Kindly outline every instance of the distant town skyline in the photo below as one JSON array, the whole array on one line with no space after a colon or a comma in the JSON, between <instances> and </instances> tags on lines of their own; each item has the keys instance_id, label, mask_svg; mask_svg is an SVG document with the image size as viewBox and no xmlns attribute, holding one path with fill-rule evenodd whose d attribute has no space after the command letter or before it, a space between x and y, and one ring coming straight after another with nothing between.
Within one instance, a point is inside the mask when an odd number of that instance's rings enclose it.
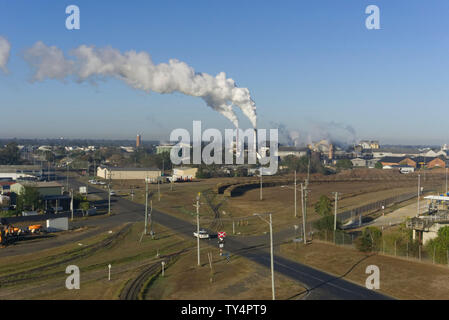
<instances>
[{"instance_id":1,"label":"distant town skyline","mask_svg":"<svg viewBox=\"0 0 449 320\"><path fill-rule=\"evenodd\" d=\"M97 79L96 83L48 79L32 83L33 72L25 58L25 52L39 42L59 48L70 60L71 50L83 45L116 49L122 53L133 50L150 54L156 64L167 63L172 59L183 61L194 69L215 76L222 71L241 88L248 88L257 106L258 126L262 128L284 127L287 133L298 135L303 140L333 137L340 129L337 139L377 139L381 144L424 145L443 145L449 138L445 118L449 105L449 46L447 30L449 23L444 15L449 9L449 2L441 0L435 1L430 5L417 0L393 2L382 0L373 2L295 1L248 3L233 1L218 3L203 1L188 3L180 1L175 3L140 2L128 7L116 2L106 4L82 0L74 2L81 10L81 30L66 30L65 25L67 3L16 1L0 0L0 34L12 44L6 73L0 71L0 101L2 121L0 138L31 138L132 139L140 132L143 140L168 140L170 132L176 128L190 129L193 120L202 120L208 127L222 129L234 127L231 122L208 106L202 99L177 93L170 94L148 93L133 88L117 79ZM365 7L374 3L380 8L381 30L367 30L365 26ZM243 129L252 125L240 110L235 110Z\"/></svg>"}]
</instances>

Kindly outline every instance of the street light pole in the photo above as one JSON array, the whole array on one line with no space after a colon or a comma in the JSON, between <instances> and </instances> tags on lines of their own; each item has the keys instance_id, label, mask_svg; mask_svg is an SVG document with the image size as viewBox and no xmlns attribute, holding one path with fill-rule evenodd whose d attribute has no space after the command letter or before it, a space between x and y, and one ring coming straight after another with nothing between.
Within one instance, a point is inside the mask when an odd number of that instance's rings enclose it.
<instances>
[{"instance_id":1,"label":"street light pole","mask_svg":"<svg viewBox=\"0 0 449 320\"><path fill-rule=\"evenodd\" d=\"M274 276L274 266L273 239L272 220L272 215L270 212L269 216L270 220L269 226L270 224L270 231L271 253L270 252L271 260L271 269L272 295L272 299L275 300L275 295Z\"/></svg>"},{"instance_id":2,"label":"street light pole","mask_svg":"<svg viewBox=\"0 0 449 320\"><path fill-rule=\"evenodd\" d=\"M70 192L71 194L71 202L70 206L71 210L71 221L73 221L74 217L74 192L72 188Z\"/></svg>"},{"instance_id":3,"label":"street light pole","mask_svg":"<svg viewBox=\"0 0 449 320\"><path fill-rule=\"evenodd\" d=\"M199 202L201 193L198 193L197 198L196 204L197 222L197 261L199 267L200 265L200 243L199 232L200 228L199 223L199 212L200 204Z\"/></svg>"},{"instance_id":4,"label":"street light pole","mask_svg":"<svg viewBox=\"0 0 449 320\"><path fill-rule=\"evenodd\" d=\"M148 178L146 178L145 181L145 225L144 234L147 235L147 231L148 217Z\"/></svg>"},{"instance_id":5,"label":"street light pole","mask_svg":"<svg viewBox=\"0 0 449 320\"><path fill-rule=\"evenodd\" d=\"M260 214L253 214L259 217L260 219L269 224L270 230L270 253L271 263L270 261L271 267L271 272L272 292L272 300L275 300L275 292L274 273L274 256L273 239L272 220L272 215L273 214L269 213L269 221L268 221L263 218L262 218Z\"/></svg>"}]
</instances>

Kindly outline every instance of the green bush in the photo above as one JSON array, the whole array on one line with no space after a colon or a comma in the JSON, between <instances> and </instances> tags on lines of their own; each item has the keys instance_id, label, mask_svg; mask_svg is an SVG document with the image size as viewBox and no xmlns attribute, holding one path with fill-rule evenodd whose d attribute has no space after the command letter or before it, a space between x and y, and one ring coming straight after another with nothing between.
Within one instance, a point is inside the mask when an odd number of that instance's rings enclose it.
<instances>
[{"instance_id":1,"label":"green bush","mask_svg":"<svg viewBox=\"0 0 449 320\"><path fill-rule=\"evenodd\" d=\"M382 235L382 231L379 229L375 227L368 227L363 230L362 234L356 241L356 247L359 251L366 252L376 252L380 250L381 248Z\"/></svg>"}]
</instances>

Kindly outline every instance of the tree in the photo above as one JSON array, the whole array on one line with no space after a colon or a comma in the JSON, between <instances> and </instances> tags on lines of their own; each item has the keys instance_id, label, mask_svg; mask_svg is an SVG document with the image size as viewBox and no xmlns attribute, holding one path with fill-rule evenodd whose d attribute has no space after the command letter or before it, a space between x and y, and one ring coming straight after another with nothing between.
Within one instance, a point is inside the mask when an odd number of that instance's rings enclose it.
<instances>
[{"instance_id":1,"label":"tree","mask_svg":"<svg viewBox=\"0 0 449 320\"><path fill-rule=\"evenodd\" d=\"M309 156L303 156L299 158L293 155L289 155L282 160L282 165L287 167L288 171L292 172L296 170L299 173L307 173L310 169L310 173L323 173L323 174L327 173L326 169L323 166L320 161L314 158L310 158L310 168L309 167Z\"/></svg>"},{"instance_id":2,"label":"tree","mask_svg":"<svg viewBox=\"0 0 449 320\"><path fill-rule=\"evenodd\" d=\"M318 202L315 205L315 212L324 217L325 216L330 215L332 212L332 203L330 199L325 195L321 195Z\"/></svg>"},{"instance_id":3,"label":"tree","mask_svg":"<svg viewBox=\"0 0 449 320\"><path fill-rule=\"evenodd\" d=\"M14 142L10 143L8 143L5 148L1 149L0 150L0 164L5 165L21 164L20 157L20 153L17 144Z\"/></svg>"},{"instance_id":4,"label":"tree","mask_svg":"<svg viewBox=\"0 0 449 320\"><path fill-rule=\"evenodd\" d=\"M334 231L334 215L332 215L332 202L329 197L325 195L321 195L318 201L315 205L315 212L319 214L321 217L320 219L314 222L314 226L317 230L322 231ZM337 220L337 229L340 229L341 223Z\"/></svg>"},{"instance_id":5,"label":"tree","mask_svg":"<svg viewBox=\"0 0 449 320\"><path fill-rule=\"evenodd\" d=\"M435 251L435 258L436 262L442 263L446 263L447 261L447 253L449 249L449 226L441 227L438 231L438 235L435 239L430 240L426 246L427 251L432 255L433 255Z\"/></svg>"},{"instance_id":6,"label":"tree","mask_svg":"<svg viewBox=\"0 0 449 320\"><path fill-rule=\"evenodd\" d=\"M212 176L210 172L210 171L207 170L205 165L200 165L196 174L196 178L203 179L211 178Z\"/></svg>"},{"instance_id":7,"label":"tree","mask_svg":"<svg viewBox=\"0 0 449 320\"><path fill-rule=\"evenodd\" d=\"M380 162L376 162L375 167L377 169L382 169L383 167L382 163Z\"/></svg>"},{"instance_id":8,"label":"tree","mask_svg":"<svg viewBox=\"0 0 449 320\"><path fill-rule=\"evenodd\" d=\"M363 231L361 236L356 240L356 246L359 251L366 252L372 252L379 251L381 247L382 231L379 229L375 227L366 227Z\"/></svg>"},{"instance_id":9,"label":"tree","mask_svg":"<svg viewBox=\"0 0 449 320\"><path fill-rule=\"evenodd\" d=\"M26 209L30 209L34 211L39 205L40 199L40 195L38 189L32 186L24 186L24 187L21 193L17 196L16 201L16 209L17 213L19 213L24 210Z\"/></svg>"},{"instance_id":10,"label":"tree","mask_svg":"<svg viewBox=\"0 0 449 320\"><path fill-rule=\"evenodd\" d=\"M244 177L248 176L248 169L242 166L240 167L239 167L235 170L234 171L234 176L237 177Z\"/></svg>"},{"instance_id":11,"label":"tree","mask_svg":"<svg viewBox=\"0 0 449 320\"><path fill-rule=\"evenodd\" d=\"M334 216L329 214L329 215L324 216L318 220L313 223L314 227L319 231L334 231ZM337 230L341 229L341 222L337 220L336 230L337 228Z\"/></svg>"},{"instance_id":12,"label":"tree","mask_svg":"<svg viewBox=\"0 0 449 320\"><path fill-rule=\"evenodd\" d=\"M337 161L336 165L337 169L352 169L353 165L351 161L352 160L346 159L341 159Z\"/></svg>"},{"instance_id":13,"label":"tree","mask_svg":"<svg viewBox=\"0 0 449 320\"><path fill-rule=\"evenodd\" d=\"M80 205L80 209L84 211L82 212L87 212L89 210L90 206L89 202L85 201L83 202L81 202Z\"/></svg>"}]
</instances>

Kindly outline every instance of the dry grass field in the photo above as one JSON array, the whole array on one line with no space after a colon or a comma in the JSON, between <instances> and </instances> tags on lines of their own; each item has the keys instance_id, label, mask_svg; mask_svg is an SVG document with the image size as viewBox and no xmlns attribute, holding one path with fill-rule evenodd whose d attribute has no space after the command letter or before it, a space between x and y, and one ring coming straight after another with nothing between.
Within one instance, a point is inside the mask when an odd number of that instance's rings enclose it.
<instances>
[{"instance_id":1,"label":"dry grass field","mask_svg":"<svg viewBox=\"0 0 449 320\"><path fill-rule=\"evenodd\" d=\"M271 299L271 284L268 270L241 257L231 257L230 262L219 256L217 248L203 244L201 253L202 267L197 267L195 240L187 240L160 226L155 223L156 240L146 237L141 238L143 227L142 222L133 225L125 226L104 234L72 244L28 255L0 258L0 299L118 299L127 284L135 279L150 265L160 265L164 256L185 250L177 258L169 263L164 278L157 272L152 282L145 283L141 293L145 299ZM279 292L279 298L284 299L304 291L301 285L277 274L276 279ZM65 268L69 265L77 265L81 273L81 287L78 291L65 289ZM207 255L208 251L213 254L213 275L210 270ZM108 264L112 265L110 282L108 280ZM112 237L113 241L104 246L103 242ZM95 250L93 246L99 243L103 245Z\"/></svg>"},{"instance_id":2,"label":"dry grass field","mask_svg":"<svg viewBox=\"0 0 449 320\"><path fill-rule=\"evenodd\" d=\"M378 266L380 270L380 292L399 299L414 299L418 300L427 299L449 299L449 267L441 265L433 265L429 263L420 262L413 259L398 258L375 254L366 254L347 247L337 246L332 244L316 241L306 246L302 245L288 244L282 245L281 251L281 255L351 281L364 286L368 276L365 272L367 266L372 265Z\"/></svg>"}]
</instances>

